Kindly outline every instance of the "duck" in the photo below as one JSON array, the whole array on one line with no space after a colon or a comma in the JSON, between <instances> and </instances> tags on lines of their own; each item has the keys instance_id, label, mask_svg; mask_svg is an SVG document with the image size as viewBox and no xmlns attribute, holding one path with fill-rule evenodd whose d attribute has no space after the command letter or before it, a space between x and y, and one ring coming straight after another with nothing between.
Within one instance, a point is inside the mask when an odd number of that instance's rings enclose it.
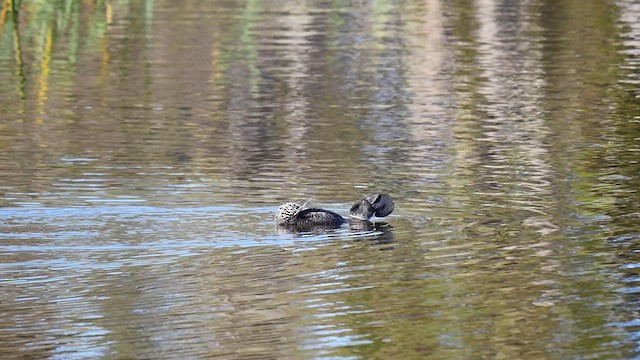
<instances>
[{"instance_id":1,"label":"duck","mask_svg":"<svg viewBox=\"0 0 640 360\"><path fill-rule=\"evenodd\" d=\"M371 217L385 217L392 213L395 207L392 197L387 194L381 193L367 196L354 203L351 207L347 218L343 217L335 212L319 208L305 208L311 199L303 203L289 202L280 205L275 215L276 226L293 229L336 228L348 222L368 222Z\"/></svg>"}]
</instances>

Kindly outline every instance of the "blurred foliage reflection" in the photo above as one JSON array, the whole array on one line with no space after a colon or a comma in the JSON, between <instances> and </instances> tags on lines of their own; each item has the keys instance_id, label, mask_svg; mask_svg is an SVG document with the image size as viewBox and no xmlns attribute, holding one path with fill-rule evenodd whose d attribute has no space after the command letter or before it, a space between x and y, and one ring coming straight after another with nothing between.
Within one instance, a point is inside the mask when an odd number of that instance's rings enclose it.
<instances>
[{"instance_id":1,"label":"blurred foliage reflection","mask_svg":"<svg viewBox=\"0 0 640 360\"><path fill-rule=\"evenodd\" d=\"M163 357L350 358L631 358L639 356L640 124L640 7L635 0L500 1L494 0L419 1L149 0L73 1L4 0L0 13L0 339L0 352L12 358L156 358ZM387 221L358 232L346 228L308 235L275 232L271 216L280 202L306 199L343 213L360 196L382 191L392 193L399 207Z\"/></svg>"}]
</instances>

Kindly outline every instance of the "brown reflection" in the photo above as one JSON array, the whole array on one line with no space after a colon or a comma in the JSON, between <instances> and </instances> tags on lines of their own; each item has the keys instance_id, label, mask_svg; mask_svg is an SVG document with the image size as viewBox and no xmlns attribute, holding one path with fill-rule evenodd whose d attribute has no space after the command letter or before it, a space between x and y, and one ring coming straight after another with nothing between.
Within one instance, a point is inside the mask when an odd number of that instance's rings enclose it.
<instances>
[{"instance_id":1,"label":"brown reflection","mask_svg":"<svg viewBox=\"0 0 640 360\"><path fill-rule=\"evenodd\" d=\"M634 1L501 1L479 0L395 2L167 1L48 2L4 0L0 20L0 205L15 213L30 209L80 210L61 223L55 215L21 216L22 224L1 220L2 279L3 354L42 357L72 355L128 357L270 357L455 358L634 357L637 352L633 338L635 309L636 239L638 213L638 9ZM281 244L286 235L259 247L272 233L272 223L263 214L282 199L314 195L319 201L344 202L373 187L398 193L403 212L385 224L370 224ZM93 214L109 208L111 220ZM46 254L28 248L48 247ZM87 245L76 252L65 247ZM149 206L131 207L136 200Z\"/></svg>"}]
</instances>

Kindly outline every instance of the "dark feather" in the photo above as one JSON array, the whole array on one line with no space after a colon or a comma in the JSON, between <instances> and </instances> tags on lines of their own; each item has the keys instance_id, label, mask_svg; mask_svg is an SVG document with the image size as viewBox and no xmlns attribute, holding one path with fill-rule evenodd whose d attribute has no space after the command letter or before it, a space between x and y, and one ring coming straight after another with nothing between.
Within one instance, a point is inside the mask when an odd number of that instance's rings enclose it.
<instances>
[{"instance_id":1,"label":"dark feather","mask_svg":"<svg viewBox=\"0 0 640 360\"><path fill-rule=\"evenodd\" d=\"M374 215L380 217L384 217L390 214L394 210L395 206L393 199L388 194L375 194L366 197L354 203L350 210L350 215L355 218L363 220L371 218Z\"/></svg>"},{"instance_id":2,"label":"dark feather","mask_svg":"<svg viewBox=\"0 0 640 360\"><path fill-rule=\"evenodd\" d=\"M343 217L338 214L331 211L317 208L304 209L295 216L298 222L305 223L321 225L332 226L338 226L342 225L346 221Z\"/></svg>"},{"instance_id":3,"label":"dark feather","mask_svg":"<svg viewBox=\"0 0 640 360\"><path fill-rule=\"evenodd\" d=\"M374 215L380 217L385 217L392 213L395 207L394 201L389 195L385 194L376 194L366 198L371 204L374 209ZM373 201L369 198L374 198Z\"/></svg>"}]
</instances>

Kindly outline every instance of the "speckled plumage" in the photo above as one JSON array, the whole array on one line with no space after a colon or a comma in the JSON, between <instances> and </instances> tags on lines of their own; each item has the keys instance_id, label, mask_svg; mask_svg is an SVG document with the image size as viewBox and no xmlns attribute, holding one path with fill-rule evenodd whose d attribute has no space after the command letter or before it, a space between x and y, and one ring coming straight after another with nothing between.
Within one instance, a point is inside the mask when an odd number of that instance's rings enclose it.
<instances>
[{"instance_id":1,"label":"speckled plumage","mask_svg":"<svg viewBox=\"0 0 640 360\"><path fill-rule=\"evenodd\" d=\"M332 211L316 208L304 208L307 202L301 204L293 202L283 204L279 207L275 217L277 225L289 228L301 229L322 228L333 228L338 227L349 221L349 220ZM392 198L386 194L375 194L366 197L354 203L350 210L349 219L356 221L367 221L373 216L384 217L390 214L394 210L395 206Z\"/></svg>"}]
</instances>

